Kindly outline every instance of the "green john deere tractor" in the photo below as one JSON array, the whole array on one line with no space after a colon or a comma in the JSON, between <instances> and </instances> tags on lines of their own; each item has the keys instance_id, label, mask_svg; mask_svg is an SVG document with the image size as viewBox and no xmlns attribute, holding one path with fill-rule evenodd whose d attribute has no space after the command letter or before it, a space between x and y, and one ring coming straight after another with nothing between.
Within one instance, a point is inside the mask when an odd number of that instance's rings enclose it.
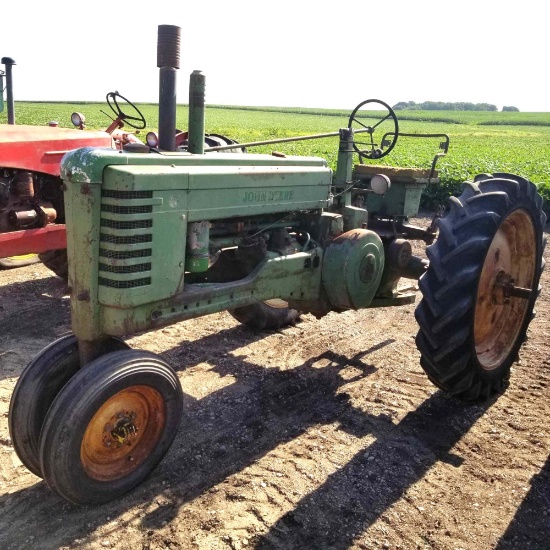
<instances>
[{"instance_id":1,"label":"green john deere tractor","mask_svg":"<svg viewBox=\"0 0 550 550\"><path fill-rule=\"evenodd\" d=\"M142 482L163 457L174 439L182 410L182 392L178 378L167 362L149 351L130 349L121 337L227 309L237 320L257 328L275 328L294 321L300 313L309 312L320 318L325 313L413 303L416 293L399 289L399 278L418 279L422 297L415 311L420 328L416 339L423 367L432 382L446 392L470 400L503 390L532 318L543 262L545 216L535 184L512 174L483 174L464 184L461 196L450 200L449 208L424 229L408 222L418 211L421 189L438 181L435 162L449 147L448 137L438 135L442 149L428 170L390 169L370 163L387 155L400 135L394 111L378 100L363 101L351 114L348 126L333 134L339 141L337 167L334 173L322 158L247 153L248 148L265 142L206 147L204 128L204 75L196 70L191 76L189 127L184 139L175 132L175 77L179 64L180 28L163 24L159 27L158 64L160 71L159 133L148 136L148 144L130 143L121 151L87 147L70 152L62 159L73 333L50 344L32 360L21 375L12 396L9 417L10 434L20 460L64 498L75 503L101 503L120 496ZM412 254L411 240L427 243L427 259ZM387 114L373 120L369 107L385 108Z\"/></svg>"}]
</instances>

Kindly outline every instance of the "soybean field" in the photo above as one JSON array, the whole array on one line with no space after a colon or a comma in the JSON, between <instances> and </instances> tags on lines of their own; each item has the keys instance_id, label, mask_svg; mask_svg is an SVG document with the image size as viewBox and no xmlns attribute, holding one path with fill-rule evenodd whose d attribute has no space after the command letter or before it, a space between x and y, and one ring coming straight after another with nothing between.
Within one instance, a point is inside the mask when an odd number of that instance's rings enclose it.
<instances>
[{"instance_id":1,"label":"soybean field","mask_svg":"<svg viewBox=\"0 0 550 550\"><path fill-rule=\"evenodd\" d=\"M419 133L446 134L450 137L449 152L437 163L441 184L427 189L424 198L424 206L430 207L459 192L460 184L480 173L504 172L518 174L535 182L545 200L545 210L550 210L550 113L447 111L396 111L400 133L415 134ZM351 110L297 108L224 106L206 105L206 132L224 135L241 143L313 134L330 133L347 126ZM105 129L110 122L108 105L99 103L48 103L18 102L16 106L16 124L44 125L54 119L63 127L71 127L70 116L75 110L85 114L88 129ZM387 165L409 167L429 167L435 154L439 151L439 139L424 140L401 137L391 153L378 162ZM327 138L256 147L251 152L270 153L275 149L288 155L322 156L333 169L336 165L338 137ZM138 136L144 139L147 131L158 129L158 108L156 104L138 104L147 121L147 126ZM187 105L177 105L177 129L187 130L188 110ZM371 111L373 123L386 113ZM0 123L6 123L6 113L0 113Z\"/></svg>"}]
</instances>

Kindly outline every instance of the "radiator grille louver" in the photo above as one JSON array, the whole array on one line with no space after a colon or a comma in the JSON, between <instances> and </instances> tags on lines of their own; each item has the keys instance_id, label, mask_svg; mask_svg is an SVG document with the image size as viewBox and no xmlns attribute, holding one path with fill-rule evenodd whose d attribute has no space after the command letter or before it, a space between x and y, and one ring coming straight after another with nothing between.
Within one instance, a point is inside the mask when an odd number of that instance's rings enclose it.
<instances>
[{"instance_id":1,"label":"radiator grille louver","mask_svg":"<svg viewBox=\"0 0 550 550\"><path fill-rule=\"evenodd\" d=\"M152 219L147 220L125 221L105 219L101 218L101 227L106 227L114 229L137 229L152 228Z\"/></svg>"},{"instance_id":2,"label":"radiator grille louver","mask_svg":"<svg viewBox=\"0 0 550 550\"><path fill-rule=\"evenodd\" d=\"M102 189L102 198L127 199L125 200L136 199L150 199L154 196L152 191L122 191Z\"/></svg>"},{"instance_id":3,"label":"radiator grille louver","mask_svg":"<svg viewBox=\"0 0 550 550\"><path fill-rule=\"evenodd\" d=\"M110 265L103 263L99 263L99 270L102 271L121 274L136 273L151 270L151 263L140 264L128 266L116 266Z\"/></svg>"},{"instance_id":4,"label":"radiator grille louver","mask_svg":"<svg viewBox=\"0 0 550 550\"><path fill-rule=\"evenodd\" d=\"M106 286L111 288L124 289L134 288L139 287L146 286L151 284L151 277L127 281L117 281L100 277L99 278L99 286Z\"/></svg>"},{"instance_id":5,"label":"radiator grille louver","mask_svg":"<svg viewBox=\"0 0 550 550\"><path fill-rule=\"evenodd\" d=\"M124 206L114 205L108 204L104 204L102 207L102 211L111 213L120 214L129 214L152 213L152 205Z\"/></svg>"},{"instance_id":6,"label":"radiator grille louver","mask_svg":"<svg viewBox=\"0 0 550 550\"><path fill-rule=\"evenodd\" d=\"M98 285L115 289L130 289L151 285L152 255L152 249L150 244L153 238L152 234L153 222L153 191L125 191L103 190L100 226L99 274ZM148 199L152 204L147 204Z\"/></svg>"},{"instance_id":7,"label":"radiator grille louver","mask_svg":"<svg viewBox=\"0 0 550 550\"><path fill-rule=\"evenodd\" d=\"M152 249L148 248L146 249L130 251L121 251L105 249L100 249L99 253L101 257L113 259L118 260L149 257L152 255Z\"/></svg>"},{"instance_id":8,"label":"radiator grille louver","mask_svg":"<svg viewBox=\"0 0 550 550\"><path fill-rule=\"evenodd\" d=\"M152 241L152 235L148 234L148 235L122 236L118 236L114 235L101 233L100 236L100 243L110 243L123 245L127 245L143 243L147 243Z\"/></svg>"}]
</instances>

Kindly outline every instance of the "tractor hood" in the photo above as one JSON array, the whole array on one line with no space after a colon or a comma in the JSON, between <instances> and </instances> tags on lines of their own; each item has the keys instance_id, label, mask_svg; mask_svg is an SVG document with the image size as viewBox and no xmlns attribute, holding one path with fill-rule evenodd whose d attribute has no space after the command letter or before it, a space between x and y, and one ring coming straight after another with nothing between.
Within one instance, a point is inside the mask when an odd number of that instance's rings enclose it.
<instances>
[{"instance_id":1,"label":"tractor hood","mask_svg":"<svg viewBox=\"0 0 550 550\"><path fill-rule=\"evenodd\" d=\"M60 162L65 153L78 148L87 146L109 148L114 148L112 137L107 133L103 131L81 130L46 126L14 125L1 124L0 129L0 168L8 168L40 172L56 176L60 176Z\"/></svg>"}]
</instances>

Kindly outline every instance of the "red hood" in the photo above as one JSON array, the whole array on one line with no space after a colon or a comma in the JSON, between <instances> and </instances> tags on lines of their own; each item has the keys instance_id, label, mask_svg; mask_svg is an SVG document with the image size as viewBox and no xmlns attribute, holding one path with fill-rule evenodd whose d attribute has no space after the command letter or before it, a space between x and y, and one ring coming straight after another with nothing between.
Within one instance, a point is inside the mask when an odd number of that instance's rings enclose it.
<instances>
[{"instance_id":1,"label":"red hood","mask_svg":"<svg viewBox=\"0 0 550 550\"><path fill-rule=\"evenodd\" d=\"M107 148L114 148L111 136L103 131L82 130L45 126L9 125L1 124L0 129L0 168L9 168L40 172L60 176L60 162L64 154L71 150L87 146Z\"/></svg>"}]
</instances>

